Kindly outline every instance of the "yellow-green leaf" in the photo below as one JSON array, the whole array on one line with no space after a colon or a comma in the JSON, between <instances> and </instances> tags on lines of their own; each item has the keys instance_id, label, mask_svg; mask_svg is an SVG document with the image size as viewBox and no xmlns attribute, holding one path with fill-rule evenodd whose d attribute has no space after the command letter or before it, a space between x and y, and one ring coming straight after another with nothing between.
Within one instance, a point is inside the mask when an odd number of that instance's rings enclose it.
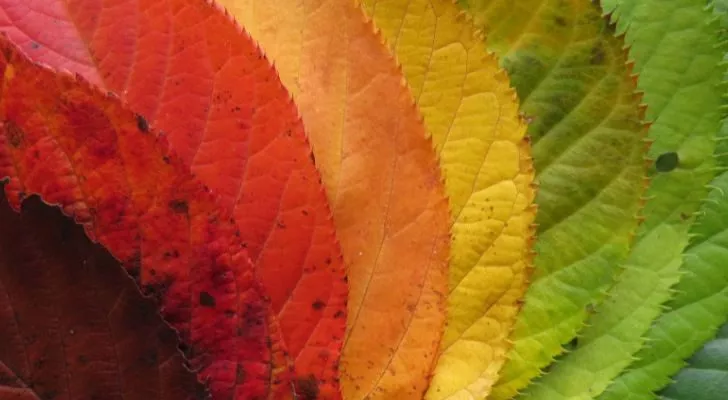
<instances>
[{"instance_id":1,"label":"yellow-green leaf","mask_svg":"<svg viewBox=\"0 0 728 400\"><path fill-rule=\"evenodd\" d=\"M528 132L533 140L534 162L540 187L536 202L539 208L537 219L539 226L533 281L526 295L523 309L515 325L513 337L514 344L493 393L495 399L509 399L521 390L564 350L562 346L572 340L613 282L629 252L646 183L643 110L627 65L623 42L602 17L597 3L587 0L463 0L478 26L488 33L486 45L500 56L522 100L523 111L533 120Z\"/></svg>"}]
</instances>

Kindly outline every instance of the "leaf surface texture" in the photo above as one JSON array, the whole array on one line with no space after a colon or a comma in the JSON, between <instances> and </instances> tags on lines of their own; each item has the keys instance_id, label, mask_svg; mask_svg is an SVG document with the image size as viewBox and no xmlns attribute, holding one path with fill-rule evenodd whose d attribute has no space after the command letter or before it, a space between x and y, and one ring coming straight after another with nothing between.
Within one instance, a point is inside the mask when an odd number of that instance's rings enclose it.
<instances>
[{"instance_id":1,"label":"leaf surface texture","mask_svg":"<svg viewBox=\"0 0 728 400\"><path fill-rule=\"evenodd\" d=\"M5 399L28 400L41 398L100 397L131 400L138 399L167 400L194 399L196 393L203 394L205 389L197 382L195 374L185 368L175 331L162 320L153 301L142 296L134 282L115 259L102 247L89 241L82 229L55 209L45 205L35 196L23 202L21 214L12 210L4 194L0 193L0 315L3 326L0 330L0 397Z\"/></svg>"},{"instance_id":2,"label":"leaf surface texture","mask_svg":"<svg viewBox=\"0 0 728 400\"><path fill-rule=\"evenodd\" d=\"M333 0L226 0L221 3L241 22L276 65L286 86L293 94L307 129L331 205L348 272L350 286L348 332L342 355L342 389L345 399L419 399L426 389L443 330L449 247L449 217L437 161L402 75L381 39L354 2Z\"/></svg>"},{"instance_id":3,"label":"leaf surface texture","mask_svg":"<svg viewBox=\"0 0 728 400\"><path fill-rule=\"evenodd\" d=\"M650 153L658 163L662 154L675 152L679 161L677 168L667 173L654 173L644 214L649 216L640 232L640 242L655 240L660 246L644 247L634 253L648 266L666 255L665 249L676 253L665 260L671 273L651 280L657 288L672 286L676 297L660 309L664 313L642 333L645 345L633 356L636 361L610 385L600 398L614 399L653 398L652 393L667 384L670 376L682 366L682 362L716 331L721 323L706 315L690 315L686 320L682 318L695 310L687 305L695 300L697 309L704 303L697 300L704 296L716 301L714 286L703 286L704 279L717 279L709 265L691 259L697 243L712 236L713 232L705 232L701 222L689 229L696 211L713 213L711 204L701 202L708 192L708 185L718 169L716 163L724 158L721 142L714 140L721 129L724 67L721 62L727 49L721 38L719 22L709 9L699 2L677 1L667 3L650 1L603 1L605 11L611 12L620 32L627 31L626 41L630 46L630 58L635 60L635 71L640 74L639 86L645 93L649 119L654 121L649 136L655 139ZM631 285L631 290L616 295L622 298L649 295L652 286L635 281ZM709 203L723 198L713 192L708 198ZM624 319L624 326L635 325L634 320ZM695 331L683 330L688 325L694 326ZM668 230L674 232L670 237L663 234ZM639 375L639 384L632 383ZM716 181L710 185L725 185Z\"/></svg>"},{"instance_id":4,"label":"leaf surface texture","mask_svg":"<svg viewBox=\"0 0 728 400\"><path fill-rule=\"evenodd\" d=\"M252 40L215 5L203 0L123 0L110 3L99 0L57 0L38 2L2 0L0 6L1 29L34 60L81 74L92 82L116 93L156 129L166 133L172 149L218 197L223 211L234 216L243 240L279 322L285 348L301 380L313 374L322 393L334 393L338 390L335 373L344 336L346 316L346 284L340 247L336 241L327 201L296 109L273 69Z\"/></svg>"},{"instance_id":5,"label":"leaf surface texture","mask_svg":"<svg viewBox=\"0 0 728 400\"><path fill-rule=\"evenodd\" d=\"M714 400L722 398L728 390L728 325L724 325L718 333L717 337L692 356L687 366L674 378L674 382L660 393L660 398L666 400Z\"/></svg>"},{"instance_id":6,"label":"leaf surface texture","mask_svg":"<svg viewBox=\"0 0 728 400\"><path fill-rule=\"evenodd\" d=\"M494 383L508 348L507 339L520 306L519 301L525 291L531 258L529 253L533 234L531 227L535 213L533 207L533 173L529 144L523 139L527 127L518 114L518 102L507 77L492 54L488 54L472 24L461 16L456 4L448 0L363 0L362 5L387 40L388 44L400 63L437 151L446 182L453 236L449 275L448 324L441 346L439 361L427 395L427 399L468 398L479 399L485 397Z\"/></svg>"},{"instance_id":7,"label":"leaf surface texture","mask_svg":"<svg viewBox=\"0 0 728 400\"><path fill-rule=\"evenodd\" d=\"M516 322L513 335L514 344L492 395L497 399L510 399L564 350L562 346L574 337L604 292L612 283L620 264L627 256L631 238L637 226L637 216L645 183L644 153L646 149L642 114L621 42L601 17L599 8L588 1L528 0L515 3L497 0L473 0L461 2L473 17L476 25L487 32L486 46L498 54L522 101L522 110L531 121L528 132L534 143L533 154L539 188L536 200L539 210L536 220L539 227L533 281L527 292L523 309Z\"/></svg>"},{"instance_id":8,"label":"leaf surface texture","mask_svg":"<svg viewBox=\"0 0 728 400\"><path fill-rule=\"evenodd\" d=\"M9 179L5 189L10 204L17 209L25 197L38 193L46 203L59 205L64 213L83 226L88 236L108 249L138 281L144 292L158 298L165 318L179 333L188 350L188 356L201 381L208 381L214 398L252 398L268 396L272 369L270 343L276 332L269 331L268 306L233 220L223 216L214 197L188 171L177 157L167 152L164 138L157 137L140 126L138 116L121 106L119 100L68 74L58 74L32 63L3 37L0 43L0 72L4 75L0 97L0 177Z\"/></svg>"}]
</instances>

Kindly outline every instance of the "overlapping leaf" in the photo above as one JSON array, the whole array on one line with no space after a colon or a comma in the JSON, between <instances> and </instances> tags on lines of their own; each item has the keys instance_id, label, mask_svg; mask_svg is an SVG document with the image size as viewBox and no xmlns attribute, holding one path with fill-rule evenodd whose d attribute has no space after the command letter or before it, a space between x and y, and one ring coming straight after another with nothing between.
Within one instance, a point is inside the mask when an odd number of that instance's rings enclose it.
<instances>
[{"instance_id":1,"label":"overlapping leaf","mask_svg":"<svg viewBox=\"0 0 728 400\"><path fill-rule=\"evenodd\" d=\"M518 114L518 102L506 75L493 55L486 53L481 40L470 23L460 16L460 9L450 0L363 0L362 5L382 32L400 63L439 155L449 197L453 238L449 277L448 324L441 347L441 354L427 397L431 399L457 398L463 395L478 399L486 396L496 379L508 347L507 340L526 286L534 211L531 205L534 195L532 185L533 175L529 145L523 138L526 128Z\"/></svg>"},{"instance_id":2,"label":"overlapping leaf","mask_svg":"<svg viewBox=\"0 0 728 400\"><path fill-rule=\"evenodd\" d=\"M89 241L81 228L34 196L22 203L22 213L13 212L2 192L0 197L0 318L0 398L20 400L63 398L110 398L132 400L173 400L202 398L204 393L194 374L185 368L174 330L163 322L153 301L143 298L136 285L107 251Z\"/></svg>"},{"instance_id":3,"label":"overlapping leaf","mask_svg":"<svg viewBox=\"0 0 728 400\"><path fill-rule=\"evenodd\" d=\"M509 399L564 349L560 346L572 339L612 281L619 265L627 255L631 237L636 227L641 194L644 187L644 129L641 124L642 114L620 41L601 17L597 6L582 0L559 1L543 0L511 2L494 0L463 2L476 21L488 34L486 45L499 54L522 100L522 109L532 120L528 132L534 142L534 161L540 188L537 198L539 228L533 282L527 293L523 310L515 325L514 346L493 394L496 399Z\"/></svg>"},{"instance_id":4,"label":"overlapping leaf","mask_svg":"<svg viewBox=\"0 0 728 400\"><path fill-rule=\"evenodd\" d=\"M444 318L444 302L447 291L448 217L438 165L408 90L402 85L402 76L381 40L353 2L333 0L229 0L222 2L252 34L280 70L282 80L293 94L307 128L330 200L339 238L348 267L350 287L348 333L342 356L342 390L346 398L417 399L425 392L442 333Z\"/></svg>"},{"instance_id":5,"label":"overlapping leaf","mask_svg":"<svg viewBox=\"0 0 728 400\"><path fill-rule=\"evenodd\" d=\"M656 141L651 153L655 162L645 210L646 220L638 233L637 240L616 285L610 291L608 299L587 322L587 327L581 332L574 351L558 361L541 380L526 393L525 398L592 398L602 393L612 380L633 361L634 355L644 343L643 337L653 321L663 310L660 305L672 296L670 288L679 278L678 270L682 262L681 254L689 239L688 228L705 192L704 186L712 176L712 139L719 127L719 93L715 85L721 75L715 27L710 28L704 9L690 6L669 17L660 13L672 11L663 7L658 13L648 8L641 10L654 22L648 30L629 25L627 41L636 45L629 53L642 63L636 67L640 73L640 88L644 90L650 118L657 120L649 135ZM663 49L645 48L632 34L664 44ZM673 24L670 34L675 35L665 41L665 24Z\"/></svg>"},{"instance_id":6,"label":"overlapping leaf","mask_svg":"<svg viewBox=\"0 0 728 400\"><path fill-rule=\"evenodd\" d=\"M728 314L728 272L725 267L725 261L728 257L728 174L723 174L712 183L714 187L701 209L701 213L690 232L695 237L686 250L681 270L684 274L676 287L676 297L666 305L670 308L656 322L650 332L651 341L638 353L639 357L626 373L617 379L600 398L613 399L649 399L654 397L652 392L660 389L670 382L669 377L683 365L683 361L714 335L716 331L725 321Z\"/></svg>"},{"instance_id":7,"label":"overlapping leaf","mask_svg":"<svg viewBox=\"0 0 728 400\"><path fill-rule=\"evenodd\" d=\"M212 394L217 398L256 398L268 395L271 370L271 334L267 320L268 308L234 222L223 215L212 196L188 171L177 157L167 153L164 139L152 135L140 118L120 105L119 101L68 75L59 75L33 64L4 38L0 42L0 70L4 79L0 96L0 178L10 177L5 189L10 204L17 208L25 197L38 193L45 202L60 205L63 211L84 227L89 237L104 245L138 279L141 286L158 297L165 317L179 332L189 351L188 357L202 380L209 380Z\"/></svg>"},{"instance_id":8,"label":"overlapping leaf","mask_svg":"<svg viewBox=\"0 0 728 400\"><path fill-rule=\"evenodd\" d=\"M605 10L613 11L620 30L628 29L627 42L631 44L630 57L635 58L651 119L656 120L650 133L656 140L653 147L659 168L660 154L676 154L679 162L676 169L656 176L649 193L655 198L647 203L648 221L642 233L644 237L654 236L661 230L671 229L680 235L670 238L658 237L660 246L651 249L643 248L642 257L648 259L664 254L665 249L684 249L690 235L697 235L686 250L684 259L679 253L670 259L672 275L662 276L656 287L665 286L681 279L675 290L677 297L666 306L670 309L682 309L664 314L646 332L645 346L633 356L639 360L631 365L629 370L609 386L602 399L651 398L651 393L668 383L668 379L682 364L682 360L693 352L717 329L721 322L700 313L683 318L694 311L689 304L699 309L702 302L697 300L705 297L717 301L712 294L717 289L701 284L706 279L715 280L723 267L691 259L703 240L711 243L710 237L718 232L705 232L699 223L689 235L685 224L693 220L689 217L698 207L707 190L706 186L715 172L715 160L723 157L712 158L714 139L721 126L721 99L724 89L719 86L723 78L724 68L721 64L725 50L720 38L718 21L704 5L689 1L677 1L664 4L651 1L605 1ZM650 294L651 288L634 282L631 293L637 295ZM702 211L711 212L713 205L706 203ZM624 320L624 324L635 324L634 320ZM695 328L686 331L688 324Z\"/></svg>"},{"instance_id":9,"label":"overlapping leaf","mask_svg":"<svg viewBox=\"0 0 728 400\"><path fill-rule=\"evenodd\" d=\"M691 357L690 364L675 377L675 382L661 392L661 399L668 400L714 400L723 398L728 391L728 325L724 325L718 333L717 338L704 346L701 350Z\"/></svg>"},{"instance_id":10,"label":"overlapping leaf","mask_svg":"<svg viewBox=\"0 0 728 400\"><path fill-rule=\"evenodd\" d=\"M82 74L92 82L115 92L136 112L147 117L149 125L167 133L172 148L202 181L219 197L224 213L232 213L240 228L240 234L279 319L285 345L302 379L313 373L323 394L337 392L336 371L345 328L346 286L340 251L318 173L310 157L310 150L295 108L272 68L249 37L215 6L204 0L128 0L110 3L99 0L57 0L37 2L2 0L0 5L2 29L35 60Z\"/></svg>"}]
</instances>

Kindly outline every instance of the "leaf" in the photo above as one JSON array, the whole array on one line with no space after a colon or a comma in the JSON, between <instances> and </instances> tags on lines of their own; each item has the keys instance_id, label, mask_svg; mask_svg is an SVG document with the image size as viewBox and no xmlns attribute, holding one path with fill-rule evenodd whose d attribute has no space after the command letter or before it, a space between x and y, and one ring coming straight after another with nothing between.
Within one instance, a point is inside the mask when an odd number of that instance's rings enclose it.
<instances>
[{"instance_id":1,"label":"leaf","mask_svg":"<svg viewBox=\"0 0 728 400\"><path fill-rule=\"evenodd\" d=\"M234 222L222 214L214 198L188 171L177 157L167 152L164 137L157 137L140 125L138 116L121 106L117 98L102 93L83 81L66 74L59 75L32 63L4 38L0 42L0 69L3 79L0 103L0 179L10 177L5 190L10 204L16 209L28 195L39 194L47 203L60 205L64 213L82 225L90 238L106 247L138 281L146 293L154 295L160 302L165 319L176 329L187 346L191 365L202 381L209 380L213 398L254 398L267 396L271 370L270 341L274 334L267 323L268 305L253 274L253 270Z\"/></svg>"},{"instance_id":2,"label":"leaf","mask_svg":"<svg viewBox=\"0 0 728 400\"><path fill-rule=\"evenodd\" d=\"M419 399L426 388L443 329L449 243L447 206L436 160L401 74L379 37L353 2L324 0L299 1L293 0L229 0L222 2L260 44L279 69L282 81L293 94L309 134L332 208L335 223L347 266L350 286L348 332L342 355L342 390L345 398Z\"/></svg>"},{"instance_id":3,"label":"leaf","mask_svg":"<svg viewBox=\"0 0 728 400\"><path fill-rule=\"evenodd\" d=\"M536 221L539 225L534 274L512 336L514 343L493 394L494 399L510 399L565 349L561 346L574 337L613 280L626 256L637 224L642 194L645 187L643 110L627 65L621 42L602 18L598 7L586 0L537 0L519 1L517 6L507 1L474 1L461 2L473 16L475 23L487 33L486 45L498 54L522 101L522 109L531 121L528 132L533 141L533 157L540 189L536 198L539 209Z\"/></svg>"},{"instance_id":4,"label":"leaf","mask_svg":"<svg viewBox=\"0 0 728 400\"><path fill-rule=\"evenodd\" d=\"M524 139L526 127L518 114L518 101L505 73L498 65L494 56L486 52L479 37L470 22L461 17L459 8L449 0L363 0L363 7L382 31L399 62L424 118L426 127L434 142L446 180L453 236L449 276L448 323L441 347L439 361L427 395L428 399L461 398L484 398L494 383L509 346L507 339L520 306L519 301L525 291L530 264L531 226L536 211L531 206L534 195L530 146Z\"/></svg>"},{"instance_id":5,"label":"leaf","mask_svg":"<svg viewBox=\"0 0 728 400\"><path fill-rule=\"evenodd\" d=\"M716 338L704 346L701 350L691 357L690 364L675 377L675 382L662 391L660 398L667 400L720 400L728 390L728 325L723 325Z\"/></svg>"},{"instance_id":6,"label":"leaf","mask_svg":"<svg viewBox=\"0 0 728 400\"><path fill-rule=\"evenodd\" d=\"M728 274L725 268L725 261L728 257L728 173L724 173L711 183L714 188L704 202L700 214L690 232L693 239L685 251L681 268L682 278L674 288L675 296L667 305L666 311L656 320L649 333L649 341L637 354L638 358L625 373L615 380L600 398L611 399L654 399L653 393L670 383L670 376L679 370L684 364L683 360L690 356L709 340L726 320L728 313Z\"/></svg>"},{"instance_id":7,"label":"leaf","mask_svg":"<svg viewBox=\"0 0 728 400\"><path fill-rule=\"evenodd\" d=\"M679 241L660 238L660 246L641 253L646 260L669 249L686 251L686 256L674 255L673 281L659 284L666 285L681 280L673 289L676 298L667 303L667 310L680 308L714 290L712 286L702 287L706 279L712 283L716 278L709 266L702 263L694 265L689 255L696 244L693 238L685 248L691 236L705 236L704 228L696 226L687 232L687 224L693 221L689 217L699 206L708 189L707 184L716 172L716 161L721 161L723 151L715 140L721 126L724 87L719 86L723 80L725 67L721 64L726 48L720 37L719 23L703 5L688 1L677 1L667 4L648 1L638 3L609 1L604 3L606 11L613 10L620 30L629 28L627 40L632 46L630 53L641 76L640 85L644 90L650 118L655 120L651 133L657 140L653 147L654 154L674 152L679 155L680 167L670 173L657 175L649 192L656 198L647 203L646 213L652 216L653 233L668 227L681 234ZM700 346L721 324L699 312L683 320L684 315L702 309L697 305L675 313L667 312L649 326L644 338L645 346L633 356L635 360L624 373L611 384L600 398L610 399L653 398L652 392L668 384L668 378L682 366L682 361ZM687 331L685 326L693 326L696 331ZM708 336L700 339L700 332L706 332ZM682 291L689 291L687 298ZM704 207L714 207L705 203Z\"/></svg>"},{"instance_id":8,"label":"leaf","mask_svg":"<svg viewBox=\"0 0 728 400\"><path fill-rule=\"evenodd\" d=\"M186 369L174 330L163 322L152 300L143 298L137 287L112 256L100 246L90 242L81 229L55 209L45 205L35 196L23 202L21 214L12 211L4 194L0 194L0 282L0 320L4 322L0 334L0 398L21 400L63 398L165 399L173 400L203 398L204 388L196 381L195 374Z\"/></svg>"},{"instance_id":9,"label":"leaf","mask_svg":"<svg viewBox=\"0 0 728 400\"><path fill-rule=\"evenodd\" d=\"M116 93L138 114L146 116L149 126L167 133L171 147L202 181L218 195L225 214L232 213L240 228L240 233L279 320L286 350L293 360L300 380L314 374L322 395L338 391L335 374L345 329L346 286L341 256L319 174L310 158L311 151L296 109L271 66L251 39L209 0L129 0L110 4L100 0L57 0L37 2L1 0L0 7L4 11L3 30L35 60L60 68L67 68Z\"/></svg>"}]
</instances>

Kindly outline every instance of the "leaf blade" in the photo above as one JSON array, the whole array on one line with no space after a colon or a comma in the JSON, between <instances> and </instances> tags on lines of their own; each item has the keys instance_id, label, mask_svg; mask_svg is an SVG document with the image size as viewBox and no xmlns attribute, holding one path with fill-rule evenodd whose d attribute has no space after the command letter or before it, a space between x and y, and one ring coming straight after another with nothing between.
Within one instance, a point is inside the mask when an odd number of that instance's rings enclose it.
<instances>
[{"instance_id":1,"label":"leaf blade","mask_svg":"<svg viewBox=\"0 0 728 400\"><path fill-rule=\"evenodd\" d=\"M466 395L476 398L485 397L494 383L508 347L507 338L520 305L518 301L525 291L531 255L530 250L534 212L533 168L530 157L530 146L524 140L526 127L518 113L518 101L495 57L486 52L474 28L461 16L456 4L446 0L426 1L364 0L361 4L383 34L402 67L440 159L449 199L453 238L450 265L450 292L448 298L448 323L440 350L440 358L426 398L443 399Z\"/></svg>"},{"instance_id":2,"label":"leaf blade","mask_svg":"<svg viewBox=\"0 0 728 400\"><path fill-rule=\"evenodd\" d=\"M193 0L127 0L109 6L99 0L58 0L36 3L2 0L0 7L8 18L4 31L34 59L58 68L67 68L116 93L157 130L166 132L172 149L219 198L222 210L233 215L241 229L240 233L271 303L283 340L279 353L288 353L299 377L303 379L313 373L325 393L338 391L335 374L345 329L345 318L335 317L346 311L346 282L340 247L337 243L328 205L297 110L270 65L252 40L212 2ZM43 38L36 49L31 38Z\"/></svg>"},{"instance_id":3,"label":"leaf blade","mask_svg":"<svg viewBox=\"0 0 728 400\"><path fill-rule=\"evenodd\" d=\"M534 142L533 154L539 188L536 200L539 210L536 221L539 225L533 281L527 292L523 309L516 322L512 338L514 343L493 394L496 399L510 398L519 392L564 350L563 345L573 339L613 281L620 263L626 258L638 222L637 217L645 184L643 113L620 43L602 18L598 6L586 1L524 1L514 6L504 1L475 1L460 1L478 25L487 33L486 46L498 54L522 100L522 109L532 120L528 132Z\"/></svg>"},{"instance_id":4,"label":"leaf blade","mask_svg":"<svg viewBox=\"0 0 728 400\"><path fill-rule=\"evenodd\" d=\"M177 348L178 340L175 333L157 313L157 307L151 299L145 299L118 262L102 247L89 241L80 227L35 197L24 202L20 214L11 209L3 190L0 196L0 224L6 228L0 231L0 319L6 324L0 332L0 396L17 399L29 399L68 395L87 396L115 393L126 398L173 399L193 399L205 391L194 375L184 365L184 358Z\"/></svg>"},{"instance_id":5,"label":"leaf blade","mask_svg":"<svg viewBox=\"0 0 728 400\"><path fill-rule=\"evenodd\" d=\"M60 205L62 211L83 226L88 236L105 246L139 282L145 292L159 299L165 317L178 331L190 350L189 358L201 381L209 379L212 396L229 397L235 395L246 397L265 396L270 389L271 355L269 340L274 333L267 322L267 303L253 275L253 268L236 233L236 224L222 216L214 199L173 154L168 154L164 140L139 130L137 117L117 100L68 74L58 75L31 62L3 37L0 41L3 82L0 103L2 130L0 137L0 176L10 178L5 190L11 205L17 208L27 195L39 194L44 201Z\"/></svg>"},{"instance_id":6,"label":"leaf blade","mask_svg":"<svg viewBox=\"0 0 728 400\"><path fill-rule=\"evenodd\" d=\"M345 398L419 398L426 387L444 323L444 297L447 285L446 269L449 248L448 217L439 170L430 144L425 140L425 131L395 63L365 17L353 2L314 0L240 1L231 0L222 2L250 32L280 69L281 79L293 94L307 128L330 201L349 274L350 287L348 333L342 356L342 390Z\"/></svg>"}]
</instances>

